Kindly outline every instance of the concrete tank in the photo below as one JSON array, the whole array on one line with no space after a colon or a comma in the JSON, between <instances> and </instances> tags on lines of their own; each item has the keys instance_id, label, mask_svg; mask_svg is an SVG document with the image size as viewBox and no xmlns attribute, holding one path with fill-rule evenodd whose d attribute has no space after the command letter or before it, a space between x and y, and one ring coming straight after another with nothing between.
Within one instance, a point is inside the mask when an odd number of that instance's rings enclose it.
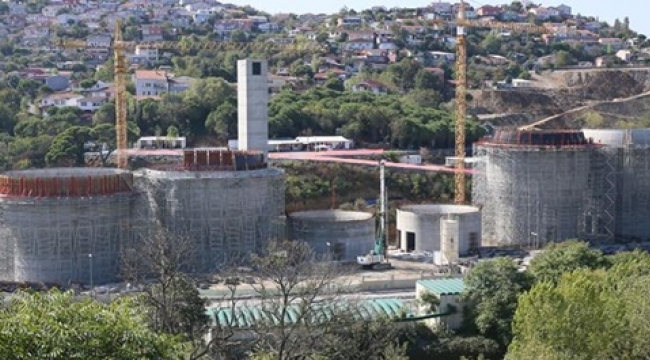
<instances>
[{"instance_id":1,"label":"concrete tank","mask_svg":"<svg viewBox=\"0 0 650 360\"><path fill-rule=\"evenodd\" d=\"M160 226L176 236L186 236L190 238L192 255L186 265L189 271L209 273L240 260L244 262L249 255L263 249L270 239L282 237L285 191L285 175L281 169L267 168L264 160L259 153L218 150L204 150L196 149L186 151L183 168L144 169L135 173L135 186L145 194L139 207L148 219L149 227Z\"/></svg>"},{"instance_id":2,"label":"concrete tank","mask_svg":"<svg viewBox=\"0 0 650 360\"><path fill-rule=\"evenodd\" d=\"M306 241L319 254L324 255L328 254L337 260L346 261L354 261L358 255L367 253L374 248L375 236L375 222L372 214L364 212L336 210L323 210L319 211L292 212L288 217L289 239Z\"/></svg>"},{"instance_id":3,"label":"concrete tank","mask_svg":"<svg viewBox=\"0 0 650 360\"><path fill-rule=\"evenodd\" d=\"M650 237L650 129L610 129L602 130L584 129L585 136L602 145L597 151L603 163L598 172L594 174L594 179L600 179L602 199L597 205L612 217L612 231L616 239L639 241L648 241Z\"/></svg>"},{"instance_id":4,"label":"concrete tank","mask_svg":"<svg viewBox=\"0 0 650 360\"><path fill-rule=\"evenodd\" d=\"M448 233L450 237L457 233L457 244L452 248L462 255L469 253L471 248L476 248L481 245L481 213L479 209L473 206L455 205L444 205L430 204L428 205L407 205L397 210L396 224L398 241L401 249L408 252L427 252L442 251L441 240ZM443 223L447 220L454 220L458 222L454 227L450 226L443 234Z\"/></svg>"},{"instance_id":5,"label":"concrete tank","mask_svg":"<svg viewBox=\"0 0 650 360\"><path fill-rule=\"evenodd\" d=\"M65 168L6 172L0 176L0 279L8 281L26 281L56 283L66 286L69 281L103 283L118 280L120 248L121 244L131 237L132 206L134 201L133 180L131 173L113 169Z\"/></svg>"},{"instance_id":6,"label":"concrete tank","mask_svg":"<svg viewBox=\"0 0 650 360\"><path fill-rule=\"evenodd\" d=\"M586 222L597 222L595 215L592 220L585 217L592 185L590 174L593 163L592 154L596 148L581 131L547 130L498 130L493 137L475 146L475 157L480 160L475 165L476 174L473 178L472 204L482 207L483 237L485 243L492 245L538 248L549 242L555 242L582 237L587 227L593 227Z\"/></svg>"}]
</instances>

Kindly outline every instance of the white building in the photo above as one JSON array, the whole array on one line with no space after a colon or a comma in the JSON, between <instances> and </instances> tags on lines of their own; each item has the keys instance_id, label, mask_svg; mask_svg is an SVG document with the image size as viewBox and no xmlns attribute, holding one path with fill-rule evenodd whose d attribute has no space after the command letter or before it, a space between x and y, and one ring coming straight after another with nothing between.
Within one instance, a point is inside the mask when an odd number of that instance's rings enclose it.
<instances>
[{"instance_id":1,"label":"white building","mask_svg":"<svg viewBox=\"0 0 650 360\"><path fill-rule=\"evenodd\" d=\"M133 80L135 84L137 96L160 96L169 93L182 93L188 89L194 79L187 77L174 77L174 75L165 71L159 70L137 70L133 76Z\"/></svg>"}]
</instances>

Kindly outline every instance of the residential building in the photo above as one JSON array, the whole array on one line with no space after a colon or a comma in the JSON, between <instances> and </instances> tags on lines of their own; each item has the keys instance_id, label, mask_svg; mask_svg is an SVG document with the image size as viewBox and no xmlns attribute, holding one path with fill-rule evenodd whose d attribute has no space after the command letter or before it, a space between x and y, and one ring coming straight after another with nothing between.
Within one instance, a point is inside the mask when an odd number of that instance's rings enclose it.
<instances>
[{"instance_id":1,"label":"residential building","mask_svg":"<svg viewBox=\"0 0 650 360\"><path fill-rule=\"evenodd\" d=\"M141 29L142 33L142 41L158 41L163 40L163 31L161 26L156 24L148 24L146 25L142 25Z\"/></svg>"},{"instance_id":2,"label":"residential building","mask_svg":"<svg viewBox=\"0 0 650 360\"><path fill-rule=\"evenodd\" d=\"M351 51L368 50L373 49L374 45L374 42L371 38L370 40L366 39L355 39L349 41L345 43L344 49L347 51Z\"/></svg>"},{"instance_id":3,"label":"residential building","mask_svg":"<svg viewBox=\"0 0 650 360\"><path fill-rule=\"evenodd\" d=\"M371 80L365 80L352 86L352 91L358 92L363 91L369 91L375 94L386 94L388 91L388 87L384 84L377 81Z\"/></svg>"},{"instance_id":4,"label":"residential building","mask_svg":"<svg viewBox=\"0 0 650 360\"><path fill-rule=\"evenodd\" d=\"M486 5L479 7L476 11L477 15L482 17L487 16L499 16L503 11L500 7L488 5Z\"/></svg>"},{"instance_id":5,"label":"residential building","mask_svg":"<svg viewBox=\"0 0 650 360\"><path fill-rule=\"evenodd\" d=\"M338 19L338 26L349 27L355 27L360 26L363 24L363 20L361 17L357 16L345 16L345 17Z\"/></svg>"},{"instance_id":6,"label":"residential building","mask_svg":"<svg viewBox=\"0 0 650 360\"><path fill-rule=\"evenodd\" d=\"M170 90L171 75L164 71L152 70L137 70L133 76L133 80L135 84L137 96L157 96L171 92Z\"/></svg>"},{"instance_id":7,"label":"residential building","mask_svg":"<svg viewBox=\"0 0 650 360\"><path fill-rule=\"evenodd\" d=\"M148 48L140 46L136 46L135 53L136 55L141 56L147 58L148 61L154 62L158 61L159 57L159 50L154 48Z\"/></svg>"},{"instance_id":8,"label":"residential building","mask_svg":"<svg viewBox=\"0 0 650 360\"><path fill-rule=\"evenodd\" d=\"M560 6L554 7L557 9L561 16L566 17L571 17L572 15L572 8L569 6L564 4L558 5Z\"/></svg>"},{"instance_id":9,"label":"residential building","mask_svg":"<svg viewBox=\"0 0 650 360\"><path fill-rule=\"evenodd\" d=\"M624 42L622 39L618 38L600 38L598 41L601 45L609 50L613 51L617 51L623 48L624 46Z\"/></svg>"},{"instance_id":10,"label":"residential building","mask_svg":"<svg viewBox=\"0 0 650 360\"><path fill-rule=\"evenodd\" d=\"M633 58L634 54L634 52L630 50L620 50L616 52L615 56L621 60L625 62L631 62Z\"/></svg>"},{"instance_id":11,"label":"residential building","mask_svg":"<svg viewBox=\"0 0 650 360\"><path fill-rule=\"evenodd\" d=\"M97 110L107 103L107 99L103 97L85 97L83 98L77 98L74 100L76 107L84 111L89 111L93 112Z\"/></svg>"}]
</instances>

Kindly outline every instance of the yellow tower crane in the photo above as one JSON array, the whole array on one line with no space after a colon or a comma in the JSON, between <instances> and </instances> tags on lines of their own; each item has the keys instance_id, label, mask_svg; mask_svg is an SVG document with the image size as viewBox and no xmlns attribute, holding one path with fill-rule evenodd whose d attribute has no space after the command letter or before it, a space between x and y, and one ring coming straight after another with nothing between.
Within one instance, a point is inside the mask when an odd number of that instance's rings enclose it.
<instances>
[{"instance_id":1,"label":"yellow tower crane","mask_svg":"<svg viewBox=\"0 0 650 360\"><path fill-rule=\"evenodd\" d=\"M305 50L320 51L324 49L321 45L309 43L301 44L257 43L222 41L218 42L195 42L173 41L142 42L124 41L122 35L121 22L117 21L115 27L111 46L113 50L114 62L114 83L116 88L115 101L117 166L121 169L128 169L128 155L126 151L128 147L127 138L127 94L126 85L127 63L125 55L126 50L145 49L190 50L200 50L239 51L256 50L261 51L268 50L294 48L298 50ZM58 42L57 46L68 49L84 49L96 47L83 40L71 40L63 39Z\"/></svg>"},{"instance_id":2,"label":"yellow tower crane","mask_svg":"<svg viewBox=\"0 0 650 360\"><path fill-rule=\"evenodd\" d=\"M456 25L457 29L456 46L456 84L455 145L455 165L456 169L455 178L455 204L464 204L466 201L466 176L465 171L466 131L465 125L467 108L467 54L466 29L471 27L476 28L483 28L507 30L513 31L535 33L544 33L549 31L546 27L523 23L504 23L492 21L479 21L466 19L465 3L461 0L457 21L433 20L428 23L434 25Z\"/></svg>"}]
</instances>

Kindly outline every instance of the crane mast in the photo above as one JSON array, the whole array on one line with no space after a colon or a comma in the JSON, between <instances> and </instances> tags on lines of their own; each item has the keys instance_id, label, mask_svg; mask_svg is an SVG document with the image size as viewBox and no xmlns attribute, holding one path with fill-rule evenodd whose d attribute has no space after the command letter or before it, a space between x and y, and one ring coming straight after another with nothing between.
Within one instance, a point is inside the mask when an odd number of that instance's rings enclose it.
<instances>
[{"instance_id":1,"label":"crane mast","mask_svg":"<svg viewBox=\"0 0 650 360\"><path fill-rule=\"evenodd\" d=\"M126 73L126 63L125 59L121 27L121 21L115 23L114 44L114 75L116 90L115 100L116 136L117 166L121 169L128 169L127 138L127 119L126 90L124 74Z\"/></svg>"},{"instance_id":2,"label":"crane mast","mask_svg":"<svg viewBox=\"0 0 650 360\"><path fill-rule=\"evenodd\" d=\"M456 161L455 166L457 170L455 174L455 204L464 204L466 200L466 178L464 173L465 163L465 148L466 140L465 123L467 103L466 105L467 82L466 78L467 74L467 61L465 30L465 3L461 1L458 15L458 19L456 47L457 76L456 93L456 112L455 135L455 153Z\"/></svg>"}]
</instances>

